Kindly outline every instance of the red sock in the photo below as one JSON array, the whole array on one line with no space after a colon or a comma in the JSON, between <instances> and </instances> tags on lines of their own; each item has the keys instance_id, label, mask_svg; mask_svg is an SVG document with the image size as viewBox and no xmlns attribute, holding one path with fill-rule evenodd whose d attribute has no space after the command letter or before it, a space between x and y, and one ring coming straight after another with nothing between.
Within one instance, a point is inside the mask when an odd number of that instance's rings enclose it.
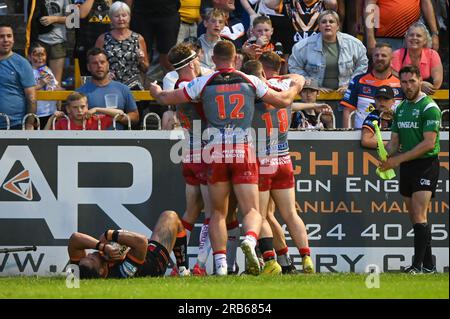
<instances>
[{"instance_id":1,"label":"red sock","mask_svg":"<svg viewBox=\"0 0 450 319\"><path fill-rule=\"evenodd\" d=\"M276 252L277 255L280 256L284 255L288 253L288 248L286 245L286 247L277 251Z\"/></svg>"},{"instance_id":2,"label":"red sock","mask_svg":"<svg viewBox=\"0 0 450 319\"><path fill-rule=\"evenodd\" d=\"M309 257L310 253L310 248L308 247L303 247L305 248L300 248L299 250L301 257L302 257L306 255L308 255Z\"/></svg>"},{"instance_id":3,"label":"red sock","mask_svg":"<svg viewBox=\"0 0 450 319\"><path fill-rule=\"evenodd\" d=\"M252 231L249 231L245 233L245 236L250 236L254 237L257 242L258 238L258 237L256 233Z\"/></svg>"},{"instance_id":4,"label":"red sock","mask_svg":"<svg viewBox=\"0 0 450 319\"><path fill-rule=\"evenodd\" d=\"M264 262L265 261L266 261L270 260L275 259L275 255L274 251L267 251L262 254Z\"/></svg>"},{"instance_id":5,"label":"red sock","mask_svg":"<svg viewBox=\"0 0 450 319\"><path fill-rule=\"evenodd\" d=\"M186 221L182 219L181 221L185 229L191 232L194 226L194 224L189 223Z\"/></svg>"},{"instance_id":6,"label":"red sock","mask_svg":"<svg viewBox=\"0 0 450 319\"><path fill-rule=\"evenodd\" d=\"M233 229L239 227L239 223L238 220L235 220L231 222L226 225L227 226L227 230Z\"/></svg>"}]
</instances>

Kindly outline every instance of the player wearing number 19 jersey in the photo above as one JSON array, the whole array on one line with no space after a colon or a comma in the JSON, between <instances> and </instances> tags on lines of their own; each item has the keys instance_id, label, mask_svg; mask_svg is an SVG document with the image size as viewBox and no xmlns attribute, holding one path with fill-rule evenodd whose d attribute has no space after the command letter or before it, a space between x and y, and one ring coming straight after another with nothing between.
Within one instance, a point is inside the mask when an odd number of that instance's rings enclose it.
<instances>
[{"instance_id":1,"label":"player wearing number 19 jersey","mask_svg":"<svg viewBox=\"0 0 450 319\"><path fill-rule=\"evenodd\" d=\"M233 69L236 53L234 45L227 41L219 41L214 48L212 57L217 69L212 75L200 77L192 81L183 90L163 91L155 84L150 85L151 94L160 102L166 104L180 103L195 100L201 100L208 123L211 135L210 145L212 152L212 157L204 160L210 163L208 169L208 186L212 207L212 214L210 222L210 236L216 267L216 275L227 275L226 250L227 233L225 220L227 212L228 197L232 186L243 215L242 222L245 234L241 247L244 252L250 273L257 275L260 271L255 249L261 225L261 217L259 213L258 196L258 176L256 158L252 158L249 130L253 116L255 98L261 98L266 102L279 107L284 107L291 104L302 84L303 78L299 76L293 80L291 87L287 91L277 92L271 89L262 81L255 77L246 75Z\"/></svg>"},{"instance_id":2,"label":"player wearing number 19 jersey","mask_svg":"<svg viewBox=\"0 0 450 319\"><path fill-rule=\"evenodd\" d=\"M288 130L290 126L292 111L291 105L285 108L277 109L270 105L262 102L257 102L253 124L254 128L265 128L263 136L258 130L258 159L260 164L259 175L260 208L263 215L263 224L261 232L260 247L266 263L264 272L281 272L281 268L273 265L274 256L273 245L270 240L266 239L271 237L270 227L264 218L270 212L266 212L271 195L288 227L291 235L302 257L304 272L313 272L313 268L305 225L296 212L295 205L294 176L292 164L289 153L288 136ZM278 76L281 64L280 58L275 54L268 52L259 57L261 64L268 81L269 86L278 91L285 91L289 86L290 79L283 79Z\"/></svg>"}]
</instances>

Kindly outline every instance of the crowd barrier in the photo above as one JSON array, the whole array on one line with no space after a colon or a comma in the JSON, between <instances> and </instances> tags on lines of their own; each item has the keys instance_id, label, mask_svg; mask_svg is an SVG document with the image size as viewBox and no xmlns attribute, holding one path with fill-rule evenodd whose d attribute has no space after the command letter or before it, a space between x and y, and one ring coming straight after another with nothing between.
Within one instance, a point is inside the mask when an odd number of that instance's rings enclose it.
<instances>
[{"instance_id":1,"label":"crowd barrier","mask_svg":"<svg viewBox=\"0 0 450 319\"><path fill-rule=\"evenodd\" d=\"M67 98L73 91L37 91L37 100L46 100L65 101ZM336 119L334 113L330 114L332 117L332 128L314 128L314 130L353 130L352 125L353 118L356 114L356 111L352 111L349 116L348 123L348 128L344 129L340 128L336 128ZM132 91L134 98L138 101L156 101L150 94L149 91ZM161 119L158 114L151 112L146 114L143 120L143 130L147 130L147 120L152 117L156 119L157 123L157 130L161 129ZM325 94L321 93L318 98L318 100L329 101L340 100L343 96L336 92L334 92ZM442 100L448 100L449 94L449 90L439 90L431 97L437 101ZM39 119L35 114L29 113L23 118L22 125L23 129L25 129L25 123L27 118L31 116L35 118L37 122L36 128L40 130ZM442 112L441 124L440 125L441 129L446 130L450 129L448 125L443 126L444 116L450 111L445 108ZM6 114L0 112L0 117L5 117L8 130L10 126L10 120ZM116 121L118 116L114 116L113 127L116 131ZM131 130L131 124L130 119L126 114L128 121L128 129ZM311 130L311 128L300 128L297 130ZM320 123L321 113L318 116L318 123ZM101 124L99 120L98 124L98 128L100 131ZM55 122L53 122L51 127L55 128ZM83 122L83 131L85 128L85 122ZM300 112L303 116L305 118L304 114ZM70 131L70 123L68 128Z\"/></svg>"},{"instance_id":2,"label":"crowd barrier","mask_svg":"<svg viewBox=\"0 0 450 319\"><path fill-rule=\"evenodd\" d=\"M39 90L37 93L37 100L58 100L65 101L68 95L74 91L43 91ZM339 101L343 98L342 94L335 92L329 93L320 93L317 99L322 101ZM156 101L151 95L149 91L131 91L136 101ZM430 96L436 100L449 100L449 90L437 90L433 96ZM299 95L296 100L300 100Z\"/></svg>"}]
</instances>

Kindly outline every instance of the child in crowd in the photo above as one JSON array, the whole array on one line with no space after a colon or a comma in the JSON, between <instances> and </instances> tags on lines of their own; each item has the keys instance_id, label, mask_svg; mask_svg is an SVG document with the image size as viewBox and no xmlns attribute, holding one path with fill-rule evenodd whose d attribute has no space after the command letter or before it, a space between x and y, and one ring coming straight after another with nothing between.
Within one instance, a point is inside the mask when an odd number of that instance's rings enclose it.
<instances>
[{"instance_id":1,"label":"child in crowd","mask_svg":"<svg viewBox=\"0 0 450 319\"><path fill-rule=\"evenodd\" d=\"M381 86L378 87L374 97L375 105L370 105L369 108L370 112L362 124L361 137L361 146L372 149L376 149L378 145L373 121L377 121L380 128L387 130L391 128L395 104L395 94L393 89L389 86ZM388 142L384 140L385 146Z\"/></svg>"},{"instance_id":2,"label":"child in crowd","mask_svg":"<svg viewBox=\"0 0 450 319\"><path fill-rule=\"evenodd\" d=\"M53 122L55 118L60 120L56 121L54 129L57 130L104 130L110 128L113 122L113 117L117 115L122 115L124 114L123 110L116 108L96 108L88 109L88 102L87 98L83 93L75 92L68 96L67 100L66 111L68 115L69 123L64 113L60 111L56 111L49 119L45 127L45 130L53 130ZM97 115L96 113L102 113Z\"/></svg>"},{"instance_id":3,"label":"child in crowd","mask_svg":"<svg viewBox=\"0 0 450 319\"><path fill-rule=\"evenodd\" d=\"M251 32L252 36L245 43L242 48L242 52L248 55L252 59L259 59L262 53L269 51L273 51L283 58L283 45L279 41L275 44L270 41L274 31L270 17L266 16L257 16L253 21L253 26ZM287 74L287 65L283 59L282 62L281 74Z\"/></svg>"},{"instance_id":4,"label":"child in crowd","mask_svg":"<svg viewBox=\"0 0 450 319\"><path fill-rule=\"evenodd\" d=\"M28 57L32 66L35 80L36 82L36 90L40 90L51 91L60 89L53 73L50 68L46 65L47 55L46 49L39 43L35 43L29 47ZM40 127L44 127L50 117L56 110L60 108L60 103L56 101L37 101L37 115L40 121Z\"/></svg>"},{"instance_id":5,"label":"child in crowd","mask_svg":"<svg viewBox=\"0 0 450 319\"><path fill-rule=\"evenodd\" d=\"M216 43L222 39L220 35L222 31L225 26L226 19L226 15L224 11L217 9L212 9L205 15L205 19L203 22L207 32L201 35L198 40L200 44L203 51L203 55L200 59L201 66L207 68L214 70L216 66L212 60L213 49Z\"/></svg>"},{"instance_id":6,"label":"child in crowd","mask_svg":"<svg viewBox=\"0 0 450 319\"><path fill-rule=\"evenodd\" d=\"M317 103L317 99L319 92L319 88L316 80L307 80L300 94L302 99L302 103L294 103L297 104L302 105L302 111L299 111L293 114L291 128L306 128L310 129L333 128L332 111L331 107L329 105L322 103ZM320 119L320 123L318 120L318 112L322 112L323 114ZM320 109L324 106L324 110Z\"/></svg>"}]
</instances>

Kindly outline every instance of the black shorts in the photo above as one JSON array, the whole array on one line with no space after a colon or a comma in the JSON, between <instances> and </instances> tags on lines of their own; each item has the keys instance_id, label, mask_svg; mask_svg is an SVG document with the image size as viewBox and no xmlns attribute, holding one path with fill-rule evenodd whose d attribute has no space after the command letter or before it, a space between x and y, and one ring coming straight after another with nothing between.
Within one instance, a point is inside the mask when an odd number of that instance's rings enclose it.
<instances>
[{"instance_id":1,"label":"black shorts","mask_svg":"<svg viewBox=\"0 0 450 319\"><path fill-rule=\"evenodd\" d=\"M149 240L148 245L146 259L142 267L139 272L139 276L148 276L155 277L162 276L165 274L170 258L169 254L166 248L159 243L153 240Z\"/></svg>"},{"instance_id":2,"label":"black shorts","mask_svg":"<svg viewBox=\"0 0 450 319\"><path fill-rule=\"evenodd\" d=\"M411 197L414 192L421 191L432 191L432 197L434 197L439 175L439 169L440 167L438 157L431 157L429 158L418 159L402 163L400 166L400 194L405 197Z\"/></svg>"}]
</instances>

